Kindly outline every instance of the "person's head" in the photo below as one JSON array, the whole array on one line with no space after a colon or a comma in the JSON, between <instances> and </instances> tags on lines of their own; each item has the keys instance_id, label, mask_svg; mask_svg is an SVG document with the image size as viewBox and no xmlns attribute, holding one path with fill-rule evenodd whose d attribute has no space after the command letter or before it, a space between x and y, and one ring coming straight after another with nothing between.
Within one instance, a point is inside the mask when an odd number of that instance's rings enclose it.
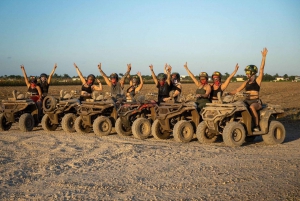
<instances>
[{"instance_id":1,"label":"person's head","mask_svg":"<svg viewBox=\"0 0 300 201\"><path fill-rule=\"evenodd\" d=\"M46 81L48 77L47 74L43 73L40 75L40 79L42 82Z\"/></svg>"},{"instance_id":2,"label":"person's head","mask_svg":"<svg viewBox=\"0 0 300 201\"><path fill-rule=\"evenodd\" d=\"M110 75L110 79L113 85L114 84L115 85L118 81L118 75L116 73L113 73Z\"/></svg>"},{"instance_id":3,"label":"person's head","mask_svg":"<svg viewBox=\"0 0 300 201\"><path fill-rule=\"evenodd\" d=\"M35 88L37 84L37 78L34 76L30 76L29 80L30 86L31 88Z\"/></svg>"},{"instance_id":4,"label":"person's head","mask_svg":"<svg viewBox=\"0 0 300 201\"><path fill-rule=\"evenodd\" d=\"M165 82L167 77L166 74L162 73L159 73L157 77L158 81L161 87L162 86L166 83Z\"/></svg>"},{"instance_id":5,"label":"person's head","mask_svg":"<svg viewBox=\"0 0 300 201\"><path fill-rule=\"evenodd\" d=\"M140 84L140 80L137 76L133 76L132 81L132 85L134 86L138 86Z\"/></svg>"},{"instance_id":6,"label":"person's head","mask_svg":"<svg viewBox=\"0 0 300 201\"><path fill-rule=\"evenodd\" d=\"M207 84L208 80L208 74L205 72L201 72L199 75L199 77L201 84Z\"/></svg>"},{"instance_id":7,"label":"person's head","mask_svg":"<svg viewBox=\"0 0 300 201\"><path fill-rule=\"evenodd\" d=\"M247 67L246 65L245 72L245 73L248 79L250 78L258 72L258 68L254 65L248 65Z\"/></svg>"},{"instance_id":8,"label":"person's head","mask_svg":"<svg viewBox=\"0 0 300 201\"><path fill-rule=\"evenodd\" d=\"M215 71L212 75L212 79L214 83L214 84L219 85L221 83L221 79L222 75L219 71Z\"/></svg>"},{"instance_id":9,"label":"person's head","mask_svg":"<svg viewBox=\"0 0 300 201\"><path fill-rule=\"evenodd\" d=\"M180 74L176 72L173 72L171 75L171 80L173 84L178 84L176 83L180 82Z\"/></svg>"},{"instance_id":10,"label":"person's head","mask_svg":"<svg viewBox=\"0 0 300 201\"><path fill-rule=\"evenodd\" d=\"M92 85L93 85L95 80L95 76L92 74L90 74L87 76L86 83L91 86Z\"/></svg>"}]
</instances>

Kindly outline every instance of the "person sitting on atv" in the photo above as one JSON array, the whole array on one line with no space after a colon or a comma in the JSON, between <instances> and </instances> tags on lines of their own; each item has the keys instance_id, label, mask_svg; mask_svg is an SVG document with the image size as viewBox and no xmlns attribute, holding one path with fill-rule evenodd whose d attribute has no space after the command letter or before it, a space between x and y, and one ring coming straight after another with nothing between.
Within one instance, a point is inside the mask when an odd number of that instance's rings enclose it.
<instances>
[{"instance_id":1,"label":"person sitting on atv","mask_svg":"<svg viewBox=\"0 0 300 201\"><path fill-rule=\"evenodd\" d=\"M84 78L81 72L76 64L77 63L74 63L74 67L75 67L79 77L80 77L81 83L82 81L82 86L80 96L80 102L85 100L87 99L91 99L92 97L92 92L95 91L102 91L102 85L99 79L98 78L97 80L93 74L88 75L86 80L85 78ZM98 82L99 86L95 85L94 86L95 79Z\"/></svg>"},{"instance_id":2,"label":"person sitting on atv","mask_svg":"<svg viewBox=\"0 0 300 201\"><path fill-rule=\"evenodd\" d=\"M119 96L123 97L124 95L124 86L125 78L130 74L131 68L131 64L127 64L127 71L124 75L119 81L119 79L118 75L116 73L112 73L109 78L107 76L103 71L101 67L101 63L99 63L98 68L106 83L111 89L111 95L113 98L117 98Z\"/></svg>"},{"instance_id":3,"label":"person sitting on atv","mask_svg":"<svg viewBox=\"0 0 300 201\"><path fill-rule=\"evenodd\" d=\"M198 88L197 87L196 94L196 101L199 112L204 106L205 108L206 103L210 103L209 97L211 92L211 87L208 83L208 75L206 72L202 72L199 74L199 78L200 80L198 81L188 68L187 63L187 61L184 66L184 67L187 71L189 75L192 79Z\"/></svg>"},{"instance_id":4,"label":"person sitting on atv","mask_svg":"<svg viewBox=\"0 0 300 201\"><path fill-rule=\"evenodd\" d=\"M172 67L171 66L166 64L165 67L165 74L169 73L168 72L168 70L171 75L171 94L169 94L173 97L169 97L171 98L169 99L174 98L175 102L180 102L180 96L182 88L182 86L180 82L180 74L177 72L175 72L171 73L172 69Z\"/></svg>"},{"instance_id":5,"label":"person sitting on atv","mask_svg":"<svg viewBox=\"0 0 300 201\"><path fill-rule=\"evenodd\" d=\"M50 74L48 78L47 74L43 73L40 76L40 82L37 84L40 86L42 93L42 98L46 97L48 93L49 88L51 81L51 79L57 67L57 65L55 62L54 67L51 73Z\"/></svg>"},{"instance_id":6,"label":"person sitting on atv","mask_svg":"<svg viewBox=\"0 0 300 201\"><path fill-rule=\"evenodd\" d=\"M25 65L21 65L21 67L24 77L26 85L28 88L27 92L30 93L30 99L31 99L36 103L38 110L38 112L39 120L42 116L42 92L40 86L38 86L37 82L37 78L34 76L30 76L29 80L27 77L27 75L24 66Z\"/></svg>"},{"instance_id":7,"label":"person sitting on atv","mask_svg":"<svg viewBox=\"0 0 300 201\"><path fill-rule=\"evenodd\" d=\"M248 99L244 100L249 107L252 113L252 115L254 119L255 124L254 131L260 131L259 124L259 117L257 111L261 109L262 107L262 102L259 98L259 93L262 80L263 76L266 57L266 56L268 52L267 48L264 48L262 52L261 50L262 58L261 65L260 67L259 74L260 75L256 76L258 69L255 65L250 65L246 66L245 71L246 75L248 79L238 88L235 90L231 92L228 93L232 95L244 89L245 88L245 92L249 94Z\"/></svg>"},{"instance_id":8,"label":"person sitting on atv","mask_svg":"<svg viewBox=\"0 0 300 201\"><path fill-rule=\"evenodd\" d=\"M142 89L143 85L143 80L141 76L141 73L139 72L137 72L137 76L133 76L130 81L130 86L127 90L126 96L127 100L133 100L135 95Z\"/></svg>"},{"instance_id":9,"label":"person sitting on atv","mask_svg":"<svg viewBox=\"0 0 300 201\"><path fill-rule=\"evenodd\" d=\"M170 95L171 87L170 75L170 71L167 71L167 75L164 73L159 73L158 76L156 76L153 69L153 65L152 64L149 66L151 71L152 77L154 81L156 86L158 89L158 106L161 102L165 102L171 99Z\"/></svg>"},{"instance_id":10,"label":"person sitting on atv","mask_svg":"<svg viewBox=\"0 0 300 201\"><path fill-rule=\"evenodd\" d=\"M213 103L218 101L217 93L220 92L221 92L221 97L223 93L225 89L226 89L234 75L235 75L239 68L238 64L236 64L235 69L232 74L228 77L224 83L221 82L221 80L222 74L216 70L212 75L213 84L211 84L211 90L210 99Z\"/></svg>"}]
</instances>

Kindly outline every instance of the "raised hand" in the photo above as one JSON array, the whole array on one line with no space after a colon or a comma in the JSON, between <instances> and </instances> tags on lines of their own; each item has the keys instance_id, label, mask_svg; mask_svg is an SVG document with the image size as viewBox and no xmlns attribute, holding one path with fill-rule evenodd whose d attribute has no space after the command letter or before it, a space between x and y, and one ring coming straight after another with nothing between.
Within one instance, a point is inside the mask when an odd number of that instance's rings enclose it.
<instances>
[{"instance_id":1,"label":"raised hand","mask_svg":"<svg viewBox=\"0 0 300 201\"><path fill-rule=\"evenodd\" d=\"M264 48L263 51L261 51L263 57L267 57L266 56L268 52L267 48Z\"/></svg>"},{"instance_id":2,"label":"raised hand","mask_svg":"<svg viewBox=\"0 0 300 201\"><path fill-rule=\"evenodd\" d=\"M170 73L172 71L172 67L169 65L168 65L166 70L168 70L166 71Z\"/></svg>"},{"instance_id":3,"label":"raised hand","mask_svg":"<svg viewBox=\"0 0 300 201\"><path fill-rule=\"evenodd\" d=\"M153 64L149 65L150 70L153 71L153 65L151 65Z\"/></svg>"},{"instance_id":4,"label":"raised hand","mask_svg":"<svg viewBox=\"0 0 300 201\"><path fill-rule=\"evenodd\" d=\"M57 63L54 64L54 69L58 68L57 67Z\"/></svg>"},{"instance_id":5,"label":"raised hand","mask_svg":"<svg viewBox=\"0 0 300 201\"><path fill-rule=\"evenodd\" d=\"M238 62L235 67L236 72L239 68Z\"/></svg>"},{"instance_id":6,"label":"raised hand","mask_svg":"<svg viewBox=\"0 0 300 201\"><path fill-rule=\"evenodd\" d=\"M24 65L20 65L21 69L23 70L24 69Z\"/></svg>"},{"instance_id":7,"label":"raised hand","mask_svg":"<svg viewBox=\"0 0 300 201\"><path fill-rule=\"evenodd\" d=\"M187 69L188 69L188 67L187 62L184 64L184 68Z\"/></svg>"},{"instance_id":8,"label":"raised hand","mask_svg":"<svg viewBox=\"0 0 300 201\"><path fill-rule=\"evenodd\" d=\"M77 68L79 67L75 64L77 63L75 63L73 64L75 68Z\"/></svg>"},{"instance_id":9,"label":"raised hand","mask_svg":"<svg viewBox=\"0 0 300 201\"><path fill-rule=\"evenodd\" d=\"M101 63L98 64L98 69L101 70L102 70L101 65Z\"/></svg>"},{"instance_id":10,"label":"raised hand","mask_svg":"<svg viewBox=\"0 0 300 201\"><path fill-rule=\"evenodd\" d=\"M127 64L127 71L131 71L131 63L129 64Z\"/></svg>"},{"instance_id":11,"label":"raised hand","mask_svg":"<svg viewBox=\"0 0 300 201\"><path fill-rule=\"evenodd\" d=\"M96 80L98 83L99 85L101 83L99 79L96 79Z\"/></svg>"},{"instance_id":12,"label":"raised hand","mask_svg":"<svg viewBox=\"0 0 300 201\"><path fill-rule=\"evenodd\" d=\"M141 77L141 73L139 72L137 72L137 74L140 78Z\"/></svg>"}]
</instances>

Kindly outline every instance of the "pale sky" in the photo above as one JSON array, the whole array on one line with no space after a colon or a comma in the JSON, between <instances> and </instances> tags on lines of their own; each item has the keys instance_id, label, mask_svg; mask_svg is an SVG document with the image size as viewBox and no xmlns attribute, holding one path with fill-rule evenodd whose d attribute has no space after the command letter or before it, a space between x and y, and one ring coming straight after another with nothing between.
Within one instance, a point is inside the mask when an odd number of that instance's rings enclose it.
<instances>
[{"instance_id":1,"label":"pale sky","mask_svg":"<svg viewBox=\"0 0 300 201\"><path fill-rule=\"evenodd\" d=\"M101 61L103 70L108 75L113 72L122 73L126 72L126 63L132 63L132 74L141 71L142 75L150 75L149 64L153 64L156 74L163 72L164 63L169 63L175 71L183 75L187 74L183 66L186 60L191 71L195 74L205 70L209 75L214 71L226 72L230 73L234 70L235 64L239 63L240 68L237 74L244 74L244 68L251 63L259 67L261 62L261 50L266 46L269 51L266 61L265 72L272 75L277 74L300 75L300 0L253 0L249 1L229 0L182 1L144 0L113 0L109 1L93 0L0 0L0 75L22 75L20 64L24 65L28 75L38 75L42 73L50 73L55 63L59 64L56 73L62 75L66 73L72 76L77 75L73 63L75 61L84 75L92 74L99 75L97 64Z\"/></svg>"}]
</instances>

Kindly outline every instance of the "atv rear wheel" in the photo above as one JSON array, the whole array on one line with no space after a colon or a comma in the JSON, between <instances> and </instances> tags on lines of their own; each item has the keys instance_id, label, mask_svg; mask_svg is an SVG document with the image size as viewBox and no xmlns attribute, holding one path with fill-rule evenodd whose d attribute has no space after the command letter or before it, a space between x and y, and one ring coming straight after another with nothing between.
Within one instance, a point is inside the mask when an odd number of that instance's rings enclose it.
<instances>
[{"instance_id":1,"label":"atv rear wheel","mask_svg":"<svg viewBox=\"0 0 300 201\"><path fill-rule=\"evenodd\" d=\"M12 125L12 122L8 122L3 113L1 113L0 116L0 131L6 131L10 129Z\"/></svg>"},{"instance_id":2,"label":"atv rear wheel","mask_svg":"<svg viewBox=\"0 0 300 201\"><path fill-rule=\"evenodd\" d=\"M145 139L149 137L151 133L151 124L149 120L145 118L137 118L133 123L132 128L132 132L134 137L141 140Z\"/></svg>"},{"instance_id":3,"label":"atv rear wheel","mask_svg":"<svg viewBox=\"0 0 300 201\"><path fill-rule=\"evenodd\" d=\"M58 126L58 124L54 124L52 123L50 118L48 114L45 114L42 119L41 124L42 124L42 128L46 131L52 131L56 130L56 129Z\"/></svg>"},{"instance_id":4,"label":"atv rear wheel","mask_svg":"<svg viewBox=\"0 0 300 201\"><path fill-rule=\"evenodd\" d=\"M152 125L151 130L151 132L154 138L157 139L168 139L170 135L171 134L167 131L162 130L162 128L160 124L159 120L155 120Z\"/></svg>"},{"instance_id":5,"label":"atv rear wheel","mask_svg":"<svg viewBox=\"0 0 300 201\"><path fill-rule=\"evenodd\" d=\"M246 134L245 129L243 125L237 122L229 122L225 127L223 133L223 137L224 143L228 146L234 147L235 146L241 146L245 141Z\"/></svg>"},{"instance_id":6,"label":"atv rear wheel","mask_svg":"<svg viewBox=\"0 0 300 201\"><path fill-rule=\"evenodd\" d=\"M56 106L57 100L52 96L46 96L43 101L43 110L46 112L50 112L54 110Z\"/></svg>"},{"instance_id":7,"label":"atv rear wheel","mask_svg":"<svg viewBox=\"0 0 300 201\"><path fill-rule=\"evenodd\" d=\"M277 121L271 121L269 127L269 132L267 134L263 135L262 136L263 140L266 144L273 145L282 143L284 141L286 134L285 128L283 124L281 122Z\"/></svg>"},{"instance_id":8,"label":"atv rear wheel","mask_svg":"<svg viewBox=\"0 0 300 201\"><path fill-rule=\"evenodd\" d=\"M203 121L197 126L196 135L199 142L200 143L204 144L213 143L218 139L218 135L210 133L207 125L206 122Z\"/></svg>"},{"instance_id":9,"label":"atv rear wheel","mask_svg":"<svg viewBox=\"0 0 300 201\"><path fill-rule=\"evenodd\" d=\"M116 121L115 125L115 129L118 135L124 137L122 136L127 136L131 135L132 131L131 127L126 128L123 124L121 118L118 118Z\"/></svg>"},{"instance_id":10,"label":"atv rear wheel","mask_svg":"<svg viewBox=\"0 0 300 201\"><path fill-rule=\"evenodd\" d=\"M105 136L109 135L112 129L112 124L111 120L107 117L103 116L98 116L100 117L97 117L93 123L93 129L95 134L101 136Z\"/></svg>"},{"instance_id":11,"label":"atv rear wheel","mask_svg":"<svg viewBox=\"0 0 300 201\"><path fill-rule=\"evenodd\" d=\"M32 115L28 113L25 113L21 115L19 119L19 127L21 131L25 132L32 131L34 126L35 126L35 122L33 117Z\"/></svg>"},{"instance_id":12,"label":"atv rear wheel","mask_svg":"<svg viewBox=\"0 0 300 201\"><path fill-rule=\"evenodd\" d=\"M62 119L62 123L61 121L62 128L65 132L69 132L71 133L76 131L75 128L75 121L77 117L75 114L71 113L67 113L67 115L66 113Z\"/></svg>"},{"instance_id":13,"label":"atv rear wheel","mask_svg":"<svg viewBox=\"0 0 300 201\"><path fill-rule=\"evenodd\" d=\"M173 134L175 141L180 142L186 143L191 141L193 137L194 133L194 130L192 125L189 121L183 120L181 120L176 123L173 129Z\"/></svg>"},{"instance_id":14,"label":"atv rear wheel","mask_svg":"<svg viewBox=\"0 0 300 201\"><path fill-rule=\"evenodd\" d=\"M81 116L77 117L74 123L74 125L76 132L84 134L84 133L88 133L90 132L92 128L89 126L83 124L83 121L81 117L79 117Z\"/></svg>"}]
</instances>

